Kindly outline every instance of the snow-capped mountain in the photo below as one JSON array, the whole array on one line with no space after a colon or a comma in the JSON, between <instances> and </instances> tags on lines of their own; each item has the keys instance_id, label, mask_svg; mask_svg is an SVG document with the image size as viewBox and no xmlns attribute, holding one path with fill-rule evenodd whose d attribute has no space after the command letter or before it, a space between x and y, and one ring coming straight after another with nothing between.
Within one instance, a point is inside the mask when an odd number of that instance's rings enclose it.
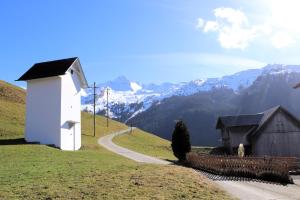
<instances>
[{"instance_id":1,"label":"snow-capped mountain","mask_svg":"<svg viewBox=\"0 0 300 200\"><path fill-rule=\"evenodd\" d=\"M126 77L122 76L112 81L108 81L108 82L97 85L96 94L96 113L102 114L106 114L107 100L108 99L110 112L109 115L111 118L115 118L124 121L149 108L153 103L161 100L172 95L179 88L180 84L165 83L160 85L153 84L145 85L133 81L129 81ZM88 89L87 92L88 95L82 99L82 109L88 111L93 111L93 89ZM108 91L108 98L107 97L107 89Z\"/></svg>"},{"instance_id":2,"label":"snow-capped mountain","mask_svg":"<svg viewBox=\"0 0 300 200\"><path fill-rule=\"evenodd\" d=\"M139 113L145 111L155 103L159 103L163 99L176 95L183 96L187 96L203 91L209 91L215 88L227 87L232 89L237 93L240 89L250 87L258 76L262 76L268 74L277 74L295 72L300 72L300 66L294 65L281 65L276 64L272 65L267 65L266 67L259 69L251 69L243 71L230 75L217 78L199 79L188 82L178 83L148 84L144 84L137 82L128 80L127 78L123 76L119 77L112 81L110 81L97 85L96 96L96 113L101 114L106 114L107 94L107 90L108 88L109 116L111 117L125 122ZM88 95L82 99L82 109L91 112L93 111L93 90L88 88L87 93Z\"/></svg>"}]
</instances>

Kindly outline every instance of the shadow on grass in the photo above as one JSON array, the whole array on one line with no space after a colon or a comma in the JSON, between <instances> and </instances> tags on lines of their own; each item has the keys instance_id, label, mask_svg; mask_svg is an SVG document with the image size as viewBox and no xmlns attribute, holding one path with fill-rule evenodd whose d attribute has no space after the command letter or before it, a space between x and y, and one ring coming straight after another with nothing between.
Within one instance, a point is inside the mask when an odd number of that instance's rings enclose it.
<instances>
[{"instance_id":1,"label":"shadow on grass","mask_svg":"<svg viewBox=\"0 0 300 200\"><path fill-rule=\"evenodd\" d=\"M174 165L178 165L178 161L177 160L163 159L164 160L169 162L173 164Z\"/></svg>"},{"instance_id":2,"label":"shadow on grass","mask_svg":"<svg viewBox=\"0 0 300 200\"><path fill-rule=\"evenodd\" d=\"M97 136L85 134L82 133L83 136L92 137L96 137L97 139Z\"/></svg>"},{"instance_id":3,"label":"shadow on grass","mask_svg":"<svg viewBox=\"0 0 300 200\"><path fill-rule=\"evenodd\" d=\"M0 146L3 145L17 145L32 144L38 144L36 143L30 143L26 142L24 138L17 138L15 139L0 139Z\"/></svg>"}]
</instances>

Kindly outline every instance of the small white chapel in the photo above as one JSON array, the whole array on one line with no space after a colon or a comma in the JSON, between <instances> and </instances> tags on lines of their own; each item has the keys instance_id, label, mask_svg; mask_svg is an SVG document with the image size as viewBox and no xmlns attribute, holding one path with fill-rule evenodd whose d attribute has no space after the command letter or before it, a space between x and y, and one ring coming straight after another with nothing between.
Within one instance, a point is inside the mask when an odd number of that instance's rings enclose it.
<instances>
[{"instance_id":1,"label":"small white chapel","mask_svg":"<svg viewBox=\"0 0 300 200\"><path fill-rule=\"evenodd\" d=\"M64 59L44 62L34 64L27 72L20 77L17 81L27 81L26 111L25 134L25 140L28 142L37 142L42 144L53 145L63 150L68 150L72 151L80 149L81 145L81 95L84 94L84 90L88 85L78 57Z\"/></svg>"}]
</instances>

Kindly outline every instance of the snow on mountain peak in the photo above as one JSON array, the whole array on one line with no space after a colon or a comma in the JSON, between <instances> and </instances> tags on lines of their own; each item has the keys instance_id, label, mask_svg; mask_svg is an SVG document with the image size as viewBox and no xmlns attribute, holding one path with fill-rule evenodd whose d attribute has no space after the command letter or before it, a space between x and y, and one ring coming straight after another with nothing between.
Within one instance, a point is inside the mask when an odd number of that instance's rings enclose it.
<instances>
[{"instance_id":1,"label":"snow on mountain peak","mask_svg":"<svg viewBox=\"0 0 300 200\"><path fill-rule=\"evenodd\" d=\"M274 64L270 64L268 65L267 66L263 68L263 72L262 75L273 74L282 74L294 72L298 72L299 74L300 70L300 66L298 65L290 65Z\"/></svg>"},{"instance_id":2,"label":"snow on mountain peak","mask_svg":"<svg viewBox=\"0 0 300 200\"><path fill-rule=\"evenodd\" d=\"M113 90L120 91L126 91L131 90L131 84L129 80L124 76L119 76L121 77L118 77L112 81L109 81L105 83L98 85L101 87L109 87Z\"/></svg>"},{"instance_id":3,"label":"snow on mountain peak","mask_svg":"<svg viewBox=\"0 0 300 200\"><path fill-rule=\"evenodd\" d=\"M205 79L199 79L191 81L196 85L200 86L207 80Z\"/></svg>"},{"instance_id":4,"label":"snow on mountain peak","mask_svg":"<svg viewBox=\"0 0 300 200\"><path fill-rule=\"evenodd\" d=\"M251 86L258 76L267 74L276 75L281 73L298 72L300 73L300 66L294 65L284 65L274 64L258 69L251 69L218 78L198 79L188 82L184 82L175 84L173 83L151 84L141 84L137 82L128 80L125 76L121 76L113 80L97 85L100 87L97 91L98 95L96 108L99 113L105 112L105 110L107 101L105 89L110 87L109 98L109 106L111 111L110 115L118 119L125 121L138 113L145 111L155 103L159 102L164 99L175 95L180 96L185 96L194 94L198 92L209 91L215 88L220 88L224 87L233 89L236 93L241 88L245 88ZM88 96L82 99L83 104L82 109L92 111L92 107L93 99L92 90L87 90Z\"/></svg>"},{"instance_id":5,"label":"snow on mountain peak","mask_svg":"<svg viewBox=\"0 0 300 200\"><path fill-rule=\"evenodd\" d=\"M133 92L137 92L137 91L142 89L142 85L141 87L138 83L134 82L130 82L131 88Z\"/></svg>"}]
</instances>

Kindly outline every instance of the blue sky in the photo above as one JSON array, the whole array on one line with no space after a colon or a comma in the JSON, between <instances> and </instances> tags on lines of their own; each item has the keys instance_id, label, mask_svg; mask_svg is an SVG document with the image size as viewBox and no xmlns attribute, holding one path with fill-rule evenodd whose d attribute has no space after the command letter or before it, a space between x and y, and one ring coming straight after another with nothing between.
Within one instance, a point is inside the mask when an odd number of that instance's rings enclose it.
<instances>
[{"instance_id":1,"label":"blue sky","mask_svg":"<svg viewBox=\"0 0 300 200\"><path fill-rule=\"evenodd\" d=\"M1 48L0 61L0 79L12 82L36 62L51 60L75 56L79 57L89 82L102 82L113 79L120 75L124 75L130 79L148 83L175 82L188 81L193 79L222 76L246 69L262 67L268 63L300 64L299 48L300 18L299 10L300 2L296 0L275 1L264 0L243 1L219 0L214 1L186 0L133 0L81 1L77 0L19 1L10 0L0 2L0 44Z\"/></svg>"}]
</instances>

